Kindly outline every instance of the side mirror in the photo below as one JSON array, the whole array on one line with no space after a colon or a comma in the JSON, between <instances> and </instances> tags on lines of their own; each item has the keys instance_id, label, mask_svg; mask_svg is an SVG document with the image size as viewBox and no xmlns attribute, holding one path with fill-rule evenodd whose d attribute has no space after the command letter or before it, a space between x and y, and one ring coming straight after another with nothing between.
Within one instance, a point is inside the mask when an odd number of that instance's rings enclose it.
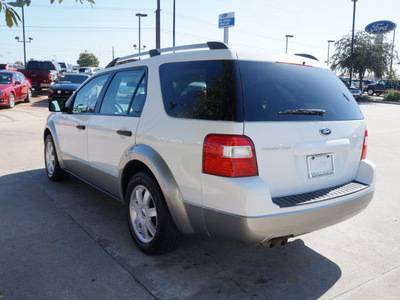
<instances>
[{"instance_id":1,"label":"side mirror","mask_svg":"<svg viewBox=\"0 0 400 300\"><path fill-rule=\"evenodd\" d=\"M62 112L66 111L65 106L65 100L57 99L59 100L53 100L49 102L49 111L54 112Z\"/></svg>"},{"instance_id":2,"label":"side mirror","mask_svg":"<svg viewBox=\"0 0 400 300\"><path fill-rule=\"evenodd\" d=\"M21 82L19 81L15 81L14 84L17 85L21 85Z\"/></svg>"}]
</instances>

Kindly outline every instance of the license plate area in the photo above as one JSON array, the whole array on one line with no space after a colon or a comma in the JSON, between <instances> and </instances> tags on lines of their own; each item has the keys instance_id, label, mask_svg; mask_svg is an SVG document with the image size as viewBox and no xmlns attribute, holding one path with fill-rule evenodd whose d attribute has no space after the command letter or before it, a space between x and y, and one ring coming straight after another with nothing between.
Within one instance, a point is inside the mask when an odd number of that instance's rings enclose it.
<instances>
[{"instance_id":1,"label":"license plate area","mask_svg":"<svg viewBox=\"0 0 400 300\"><path fill-rule=\"evenodd\" d=\"M332 153L329 153L325 154L311 155L307 157L308 168L309 174L308 174L310 179L334 174L335 172L334 160L334 156Z\"/></svg>"}]
</instances>

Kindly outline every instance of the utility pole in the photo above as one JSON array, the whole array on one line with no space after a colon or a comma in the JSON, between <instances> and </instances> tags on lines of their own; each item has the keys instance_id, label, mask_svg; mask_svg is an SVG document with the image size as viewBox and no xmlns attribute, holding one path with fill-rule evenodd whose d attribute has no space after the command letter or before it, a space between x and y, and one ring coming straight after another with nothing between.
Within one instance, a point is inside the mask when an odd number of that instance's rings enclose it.
<instances>
[{"instance_id":1,"label":"utility pole","mask_svg":"<svg viewBox=\"0 0 400 300\"><path fill-rule=\"evenodd\" d=\"M173 0L173 47L175 47L175 22L176 18L175 20L176 11L175 0Z\"/></svg>"},{"instance_id":2,"label":"utility pole","mask_svg":"<svg viewBox=\"0 0 400 300\"><path fill-rule=\"evenodd\" d=\"M160 49L161 48L160 41L160 0L157 0L156 20L156 49Z\"/></svg>"},{"instance_id":3,"label":"utility pole","mask_svg":"<svg viewBox=\"0 0 400 300\"><path fill-rule=\"evenodd\" d=\"M353 68L353 61L354 43L354 37L355 23L356 5L357 0L352 0L350 1L354 2L353 11L353 18L352 31L352 35L351 52L351 61L350 74L349 83L349 87L351 87L352 80Z\"/></svg>"}]
</instances>

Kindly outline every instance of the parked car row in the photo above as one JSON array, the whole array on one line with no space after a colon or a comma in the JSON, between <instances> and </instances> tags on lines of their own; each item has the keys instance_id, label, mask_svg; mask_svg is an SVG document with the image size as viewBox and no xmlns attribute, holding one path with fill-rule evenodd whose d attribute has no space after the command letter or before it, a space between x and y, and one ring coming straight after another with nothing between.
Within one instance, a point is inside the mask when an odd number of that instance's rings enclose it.
<instances>
[{"instance_id":1,"label":"parked car row","mask_svg":"<svg viewBox=\"0 0 400 300\"><path fill-rule=\"evenodd\" d=\"M6 71L0 71L0 106L4 106L9 108L13 108L16 102L20 101L31 102L32 96L32 84L30 79L26 77L21 72L4 70ZM55 83L48 88L48 100L50 101L56 99L66 101L83 82L90 77L90 75L81 73L72 73L70 74L62 74L55 82Z\"/></svg>"},{"instance_id":2,"label":"parked car row","mask_svg":"<svg viewBox=\"0 0 400 300\"><path fill-rule=\"evenodd\" d=\"M380 80L379 82L375 84L371 84L367 86L366 90L367 94L371 96L375 94L379 96L380 95L384 92L388 90L394 89L395 90L400 90L400 81L398 80L393 80L383 79L385 80Z\"/></svg>"},{"instance_id":3,"label":"parked car row","mask_svg":"<svg viewBox=\"0 0 400 300\"><path fill-rule=\"evenodd\" d=\"M351 86L349 83L349 78L339 77L345 84L349 89L354 96L356 98L360 97L362 93L366 93L370 96L375 95L379 96L388 90L400 90L400 81L398 80L383 79L377 82L377 83L373 81L369 80L363 80L360 88L360 80L352 80Z\"/></svg>"}]
</instances>

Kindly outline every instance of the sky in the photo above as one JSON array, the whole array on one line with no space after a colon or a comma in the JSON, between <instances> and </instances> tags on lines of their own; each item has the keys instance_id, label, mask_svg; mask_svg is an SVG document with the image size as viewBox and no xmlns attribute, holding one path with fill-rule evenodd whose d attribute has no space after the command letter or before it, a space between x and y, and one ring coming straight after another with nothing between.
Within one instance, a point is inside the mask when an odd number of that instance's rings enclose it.
<instances>
[{"instance_id":1,"label":"sky","mask_svg":"<svg viewBox=\"0 0 400 300\"><path fill-rule=\"evenodd\" d=\"M176 46L201 43L209 41L223 41L223 29L218 29L218 18L221 13L235 12L235 26L229 29L229 46L234 49L284 53L286 49L286 35L294 35L288 42L288 54L308 53L325 62L328 54L328 40L338 40L347 34L351 34L353 18L353 2L348 0L176 0ZM60 5L57 0L52 5L49 0L31 0L31 5L25 8L25 17L26 39L33 38L32 43L26 43L27 59L53 60L76 64L79 54L86 51L98 57L102 67L112 60L114 47L114 57L126 56L137 52L133 45L139 45L139 20L135 13L141 13L149 15L141 18L141 44L147 49L155 49L155 12L158 0L95 0L96 4L92 8L89 3L80 4L72 0L64 0ZM355 30L363 30L371 21L388 20L400 25L400 0L359 0L356 4ZM3 15L0 16L0 63L23 61L23 43L16 41L16 35L22 40L22 24L11 29L7 27ZM172 47L173 39L173 0L161 0L161 48ZM400 50L400 35L395 42L395 49ZM392 42L393 32L386 34L387 41ZM334 45L330 44L330 55L334 53L335 49ZM21 14L21 8L16 8L17 12Z\"/></svg>"}]
</instances>

